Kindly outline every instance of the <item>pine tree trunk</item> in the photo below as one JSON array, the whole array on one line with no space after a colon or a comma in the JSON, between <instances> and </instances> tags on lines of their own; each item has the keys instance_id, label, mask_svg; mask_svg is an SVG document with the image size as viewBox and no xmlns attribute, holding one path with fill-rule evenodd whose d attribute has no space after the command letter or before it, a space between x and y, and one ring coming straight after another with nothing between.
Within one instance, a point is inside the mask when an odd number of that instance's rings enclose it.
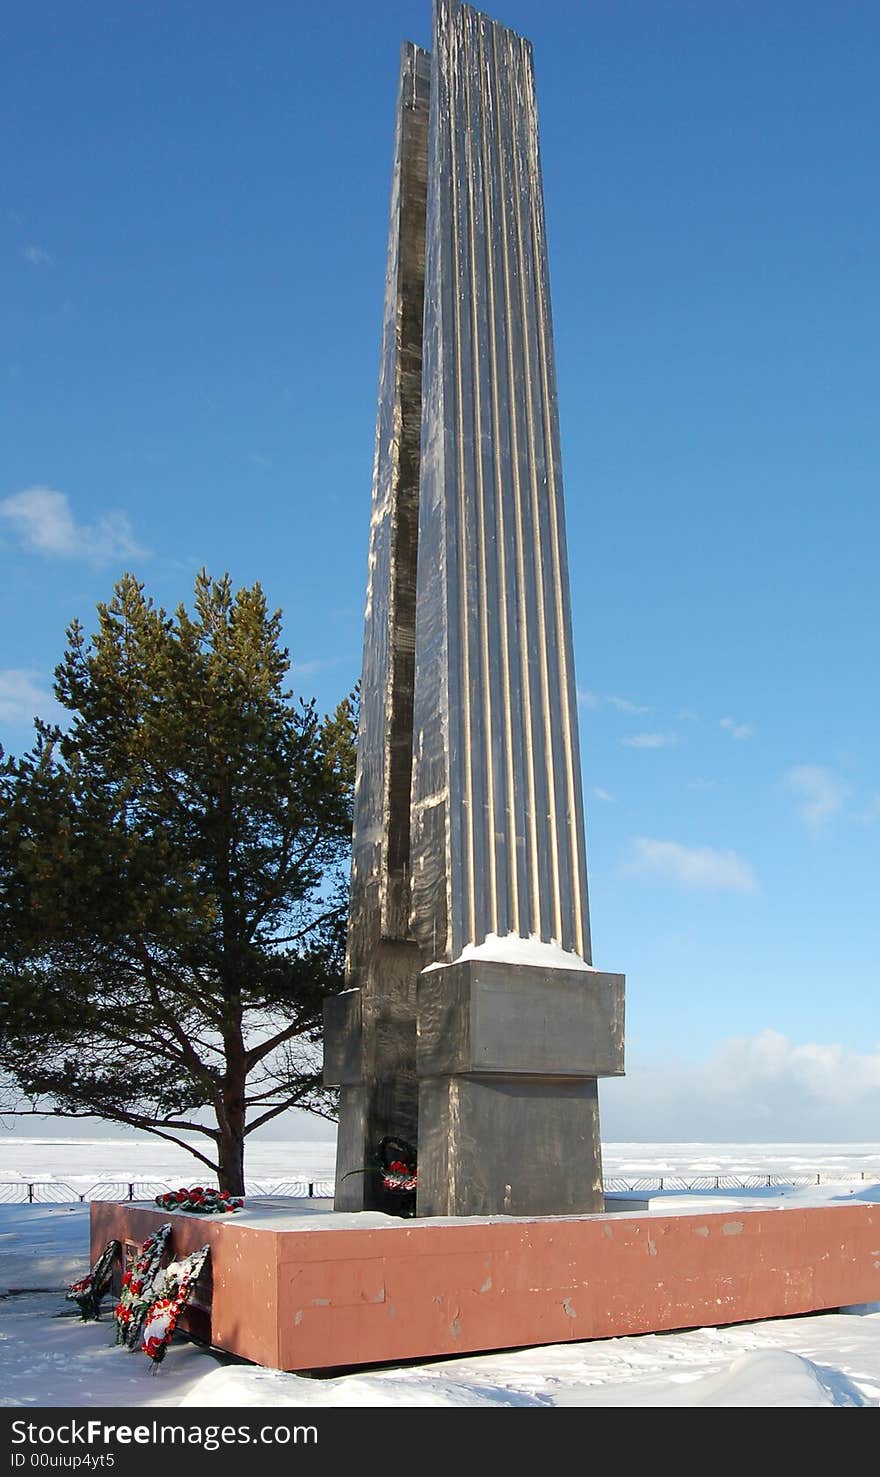
<instances>
[{"instance_id":1,"label":"pine tree trunk","mask_svg":"<svg viewBox=\"0 0 880 1477\"><path fill-rule=\"evenodd\" d=\"M220 1136L218 1144L219 1156L219 1188L235 1196L244 1195L244 1137L243 1122L236 1128L228 1123L220 1125Z\"/></svg>"},{"instance_id":2,"label":"pine tree trunk","mask_svg":"<svg viewBox=\"0 0 880 1477\"><path fill-rule=\"evenodd\" d=\"M226 1064L222 1110L218 1108L217 1117L220 1134L218 1144L219 1188L237 1196L244 1195L244 1149L246 1116L245 1099L245 1072L243 1046L240 1036L234 1043L227 1043Z\"/></svg>"}]
</instances>

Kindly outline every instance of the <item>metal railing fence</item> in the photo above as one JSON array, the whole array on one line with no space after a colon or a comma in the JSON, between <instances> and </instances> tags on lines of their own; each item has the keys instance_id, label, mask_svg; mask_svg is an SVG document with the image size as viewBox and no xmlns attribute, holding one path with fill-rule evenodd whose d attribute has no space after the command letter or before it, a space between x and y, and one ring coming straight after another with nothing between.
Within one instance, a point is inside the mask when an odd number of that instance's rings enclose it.
<instances>
[{"instance_id":1,"label":"metal railing fence","mask_svg":"<svg viewBox=\"0 0 880 1477\"><path fill-rule=\"evenodd\" d=\"M607 1176L603 1184L607 1194L642 1192L752 1190L850 1184L880 1181L880 1170L875 1176L865 1171L835 1170L797 1175L754 1172L689 1175L665 1174L654 1176ZM102 1180L94 1182L87 1177L71 1177L67 1180L13 1179L0 1180L0 1203L63 1203L101 1201L152 1201L158 1195L178 1188L180 1181L157 1180ZM260 1198L333 1199L334 1181L327 1179L246 1180L246 1196Z\"/></svg>"},{"instance_id":2,"label":"metal railing fence","mask_svg":"<svg viewBox=\"0 0 880 1477\"><path fill-rule=\"evenodd\" d=\"M153 1201L157 1195L179 1188L181 1181L149 1180L92 1181L83 1177L71 1177L67 1180L12 1179L0 1180L0 1203L61 1203L103 1201ZM325 1199L334 1197L334 1186L331 1180L290 1180L258 1182L248 1180L246 1184L246 1195L250 1197L270 1198Z\"/></svg>"},{"instance_id":3,"label":"metal railing fence","mask_svg":"<svg viewBox=\"0 0 880 1477\"><path fill-rule=\"evenodd\" d=\"M716 1174L685 1175L665 1174L657 1176L631 1177L607 1176L604 1181L605 1193L663 1191L757 1190L775 1188L800 1188L813 1186L861 1183L880 1179L880 1170L875 1178L864 1171L830 1171L799 1175L752 1172L741 1174Z\"/></svg>"}]
</instances>

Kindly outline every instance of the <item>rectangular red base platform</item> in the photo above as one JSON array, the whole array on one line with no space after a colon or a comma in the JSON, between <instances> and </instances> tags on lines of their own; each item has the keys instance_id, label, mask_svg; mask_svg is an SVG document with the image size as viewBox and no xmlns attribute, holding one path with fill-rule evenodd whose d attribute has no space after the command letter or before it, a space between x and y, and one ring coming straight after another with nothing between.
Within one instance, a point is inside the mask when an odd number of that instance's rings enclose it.
<instances>
[{"instance_id":1,"label":"rectangular red base platform","mask_svg":"<svg viewBox=\"0 0 880 1477\"><path fill-rule=\"evenodd\" d=\"M619 1214L566 1218L391 1221L384 1217L302 1213L262 1205L237 1216L201 1217L137 1205L93 1202L90 1221L93 1260L110 1238L140 1244L162 1221L173 1221L172 1253L179 1257L208 1242L211 1246L210 1281L190 1317L190 1332L212 1345L263 1365L289 1371L342 1367L764 1319L880 1300L880 1204L700 1212L671 1215Z\"/></svg>"}]
</instances>

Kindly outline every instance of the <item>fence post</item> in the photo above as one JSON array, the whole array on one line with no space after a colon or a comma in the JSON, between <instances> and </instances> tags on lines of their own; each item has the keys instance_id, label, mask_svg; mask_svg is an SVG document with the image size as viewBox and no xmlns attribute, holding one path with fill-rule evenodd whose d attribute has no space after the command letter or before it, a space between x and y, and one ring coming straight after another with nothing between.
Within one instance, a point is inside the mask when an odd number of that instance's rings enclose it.
<instances>
[{"instance_id":1,"label":"fence post","mask_svg":"<svg viewBox=\"0 0 880 1477\"><path fill-rule=\"evenodd\" d=\"M309 1182L308 1189L308 1198L314 1198L314 1182Z\"/></svg>"},{"instance_id":2,"label":"fence post","mask_svg":"<svg viewBox=\"0 0 880 1477\"><path fill-rule=\"evenodd\" d=\"M29 1182L28 1189L28 1203L33 1203L34 1199L34 1184Z\"/></svg>"},{"instance_id":3,"label":"fence post","mask_svg":"<svg viewBox=\"0 0 880 1477\"><path fill-rule=\"evenodd\" d=\"M129 1201L133 1201L133 1184L129 1182L128 1187L128 1197Z\"/></svg>"}]
</instances>

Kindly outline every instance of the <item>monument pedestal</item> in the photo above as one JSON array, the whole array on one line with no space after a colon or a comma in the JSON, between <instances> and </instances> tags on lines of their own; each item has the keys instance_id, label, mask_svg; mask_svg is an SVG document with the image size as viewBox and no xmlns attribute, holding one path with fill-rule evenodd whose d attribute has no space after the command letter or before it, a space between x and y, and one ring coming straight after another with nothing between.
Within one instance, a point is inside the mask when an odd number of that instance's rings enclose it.
<instances>
[{"instance_id":1,"label":"monument pedestal","mask_svg":"<svg viewBox=\"0 0 880 1477\"><path fill-rule=\"evenodd\" d=\"M680 1215L646 1214L526 1219L385 1220L379 1216L342 1216L305 1202L278 1205L254 1203L238 1215L204 1217L139 1205L92 1202L91 1247L93 1263L111 1238L136 1247L163 1222L171 1220L173 1255L183 1256L207 1243L212 1247L208 1275L181 1319L181 1327L221 1350L281 1370L314 1370L453 1356L477 1352L789 1316L880 1299L880 1205L847 1201L832 1206L714 1211L712 1205Z\"/></svg>"},{"instance_id":2,"label":"monument pedestal","mask_svg":"<svg viewBox=\"0 0 880 1477\"><path fill-rule=\"evenodd\" d=\"M416 1051L416 992L421 959L416 945L387 940L375 947L360 988L351 989L325 1002L324 1082L340 1088L339 1123L334 1207L338 1211L380 1210L390 1214L399 1214L400 1196L383 1188L380 1174L371 1168L383 1136L401 1137L415 1146L418 1140L418 1087L414 1068Z\"/></svg>"},{"instance_id":3,"label":"monument pedestal","mask_svg":"<svg viewBox=\"0 0 880 1477\"><path fill-rule=\"evenodd\" d=\"M475 958L424 970L418 981L418 1216L559 1215L601 1212L604 1208L597 1089L597 1077L623 1075L624 977L588 969L561 969Z\"/></svg>"}]
</instances>

